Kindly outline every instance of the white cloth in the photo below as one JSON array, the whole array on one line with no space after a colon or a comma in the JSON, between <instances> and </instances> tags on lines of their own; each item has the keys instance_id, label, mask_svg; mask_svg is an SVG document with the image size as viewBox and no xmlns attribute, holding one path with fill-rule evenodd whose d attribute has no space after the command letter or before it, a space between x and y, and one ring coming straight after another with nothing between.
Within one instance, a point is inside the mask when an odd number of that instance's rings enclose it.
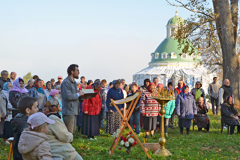
<instances>
[{"instance_id":1,"label":"white cloth","mask_svg":"<svg viewBox=\"0 0 240 160\"><path fill-rule=\"evenodd\" d=\"M124 89L123 92L124 100L127 96L127 93ZM124 103L124 107L125 109L127 105L125 104L127 103Z\"/></svg>"},{"instance_id":2,"label":"white cloth","mask_svg":"<svg viewBox=\"0 0 240 160\"><path fill-rule=\"evenodd\" d=\"M220 104L223 104L224 100L223 98L224 90L225 89L221 88L219 90L219 98Z\"/></svg>"}]
</instances>

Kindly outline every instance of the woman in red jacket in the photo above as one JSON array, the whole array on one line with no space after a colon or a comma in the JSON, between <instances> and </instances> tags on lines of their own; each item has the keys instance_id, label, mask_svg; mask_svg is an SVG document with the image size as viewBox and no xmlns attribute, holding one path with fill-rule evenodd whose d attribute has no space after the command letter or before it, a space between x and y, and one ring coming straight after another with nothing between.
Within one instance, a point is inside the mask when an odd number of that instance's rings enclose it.
<instances>
[{"instance_id":1,"label":"woman in red jacket","mask_svg":"<svg viewBox=\"0 0 240 160\"><path fill-rule=\"evenodd\" d=\"M88 86L87 89L93 89L95 93L98 93L95 98L94 96L93 98L84 100L82 106L83 116L83 120L81 133L84 135L87 135L90 140L97 140L97 139L93 137L96 136L100 134L99 129L99 114L101 110L102 100L102 91L99 78L98 80L97 78L94 83Z\"/></svg>"}]
</instances>

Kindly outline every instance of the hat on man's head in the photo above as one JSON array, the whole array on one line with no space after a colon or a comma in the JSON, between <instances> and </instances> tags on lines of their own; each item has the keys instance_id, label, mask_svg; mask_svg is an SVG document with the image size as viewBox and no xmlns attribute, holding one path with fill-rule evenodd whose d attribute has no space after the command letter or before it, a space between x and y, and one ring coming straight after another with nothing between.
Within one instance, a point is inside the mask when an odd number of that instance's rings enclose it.
<instances>
[{"instance_id":1,"label":"hat on man's head","mask_svg":"<svg viewBox=\"0 0 240 160\"><path fill-rule=\"evenodd\" d=\"M27 122L32 129L34 129L34 128L39 126L45 123L52 124L56 123L55 122L55 121L50 119L44 114L40 112L38 112L33 114L28 118Z\"/></svg>"},{"instance_id":2,"label":"hat on man's head","mask_svg":"<svg viewBox=\"0 0 240 160\"><path fill-rule=\"evenodd\" d=\"M63 79L62 76L58 76L58 79Z\"/></svg>"}]
</instances>

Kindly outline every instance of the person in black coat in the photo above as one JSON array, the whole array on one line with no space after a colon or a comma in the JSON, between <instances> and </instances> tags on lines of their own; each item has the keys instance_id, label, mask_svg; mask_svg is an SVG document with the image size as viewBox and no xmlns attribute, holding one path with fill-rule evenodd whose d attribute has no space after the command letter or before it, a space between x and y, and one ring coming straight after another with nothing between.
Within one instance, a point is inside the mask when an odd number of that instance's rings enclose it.
<instances>
[{"instance_id":1,"label":"person in black coat","mask_svg":"<svg viewBox=\"0 0 240 160\"><path fill-rule=\"evenodd\" d=\"M38 112L38 107L37 109L38 104L37 99L32 97L24 97L19 101L18 105L19 113L11 121L11 126L12 124L14 138L13 145L13 159L16 160L22 160L22 155L19 153L18 148L18 144L21 134L22 133L24 129L28 128L27 120L29 116L33 114Z\"/></svg>"},{"instance_id":2,"label":"person in black coat","mask_svg":"<svg viewBox=\"0 0 240 160\"><path fill-rule=\"evenodd\" d=\"M9 100L13 107L13 108L17 109L17 104L20 99L25 96L28 96L28 91L25 87L24 88L25 84L23 79L19 77L19 78L16 79L13 84L13 88L14 89L10 90L9 95Z\"/></svg>"},{"instance_id":3,"label":"person in black coat","mask_svg":"<svg viewBox=\"0 0 240 160\"><path fill-rule=\"evenodd\" d=\"M221 113L222 119L225 124L230 126L230 134L233 134L234 132L235 127L236 125L238 129L238 133L240 133L239 116L240 116L237 110L234 106L233 101L233 99L230 95L225 102L221 105Z\"/></svg>"},{"instance_id":4,"label":"person in black coat","mask_svg":"<svg viewBox=\"0 0 240 160\"><path fill-rule=\"evenodd\" d=\"M207 114L208 110L206 104L204 102L204 98L202 97L200 97L196 103L197 111L197 115L194 116L194 121L197 122L198 130L200 133L202 130L202 128L205 128L209 133L209 126L210 122L209 118Z\"/></svg>"}]
</instances>

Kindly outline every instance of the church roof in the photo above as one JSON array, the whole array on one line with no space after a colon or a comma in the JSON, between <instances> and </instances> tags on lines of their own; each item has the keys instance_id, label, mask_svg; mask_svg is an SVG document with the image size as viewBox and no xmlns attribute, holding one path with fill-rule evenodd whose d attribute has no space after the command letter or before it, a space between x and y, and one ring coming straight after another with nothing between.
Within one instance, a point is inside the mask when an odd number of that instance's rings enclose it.
<instances>
[{"instance_id":1,"label":"church roof","mask_svg":"<svg viewBox=\"0 0 240 160\"><path fill-rule=\"evenodd\" d=\"M170 19L169 20L167 23L167 25L174 25L178 24L185 23L185 20L183 18L179 17L177 12L176 11L176 16L175 16Z\"/></svg>"},{"instance_id":2,"label":"church roof","mask_svg":"<svg viewBox=\"0 0 240 160\"><path fill-rule=\"evenodd\" d=\"M152 58L151 62L198 62L199 56L198 58L197 51L195 50L194 51L191 55L188 53L186 54L182 53L184 46L181 46L179 49L179 45L178 40L173 38L174 37L170 37L164 39L157 48L153 54L152 52ZM194 46L190 43L191 44L189 50L187 51L191 52L193 47Z\"/></svg>"}]
</instances>

